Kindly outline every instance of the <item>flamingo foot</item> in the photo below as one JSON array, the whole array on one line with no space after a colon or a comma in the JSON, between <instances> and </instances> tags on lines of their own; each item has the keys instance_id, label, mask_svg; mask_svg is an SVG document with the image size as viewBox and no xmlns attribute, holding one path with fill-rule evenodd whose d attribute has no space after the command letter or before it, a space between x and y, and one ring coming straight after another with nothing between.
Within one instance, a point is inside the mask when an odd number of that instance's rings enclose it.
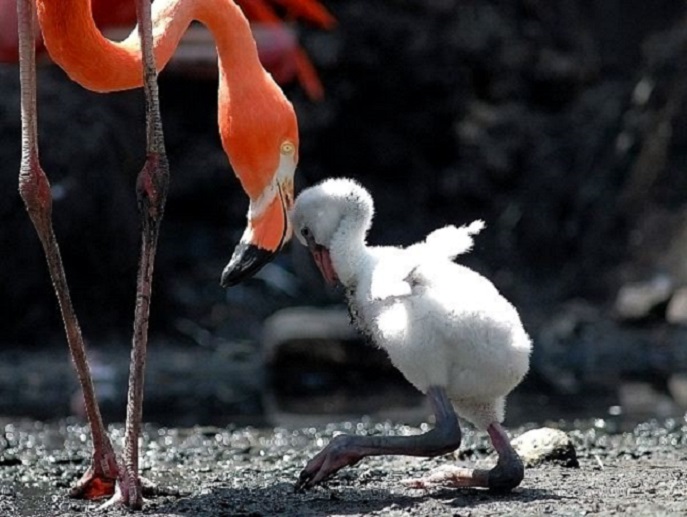
<instances>
[{"instance_id":1,"label":"flamingo foot","mask_svg":"<svg viewBox=\"0 0 687 517\"><path fill-rule=\"evenodd\" d=\"M111 478L101 475L95 473L91 466L76 484L69 490L69 497L77 499L96 500L111 496L115 492L116 479Z\"/></svg>"},{"instance_id":2,"label":"flamingo foot","mask_svg":"<svg viewBox=\"0 0 687 517\"><path fill-rule=\"evenodd\" d=\"M471 469L449 466L440 467L426 476L418 479L405 479L401 482L411 488L426 489L437 487L453 487L457 488L472 487L480 487L487 488L493 492L506 493L517 487L524 478L524 467L522 462L516 454L500 456L497 465L490 470Z\"/></svg>"},{"instance_id":3,"label":"flamingo foot","mask_svg":"<svg viewBox=\"0 0 687 517\"><path fill-rule=\"evenodd\" d=\"M448 466L438 469L427 476L416 480L402 480L405 485L415 488L429 488L437 486L460 487L484 487L494 492L507 493L519 486L524 477L524 467L523 462L511 445L506 432L498 422L494 422L488 426L487 431L498 456L497 464L490 470L468 469Z\"/></svg>"},{"instance_id":4,"label":"flamingo foot","mask_svg":"<svg viewBox=\"0 0 687 517\"><path fill-rule=\"evenodd\" d=\"M348 435L340 435L333 438L327 446L308 462L306 466L302 471L295 486L295 492L302 492L315 486L330 477L344 467L354 465L366 455L363 448L360 443L362 441L359 437Z\"/></svg>"},{"instance_id":5,"label":"flamingo foot","mask_svg":"<svg viewBox=\"0 0 687 517\"><path fill-rule=\"evenodd\" d=\"M105 498L111 496L115 491L115 487L119 470L114 453L105 453L99 460L94 457L91 464L87 470L75 485L69 490L69 497L78 499L95 500Z\"/></svg>"},{"instance_id":6,"label":"flamingo foot","mask_svg":"<svg viewBox=\"0 0 687 517\"><path fill-rule=\"evenodd\" d=\"M101 511L116 507L124 506L131 510L138 510L142 509L143 503L143 499L138 491L139 496L134 495L138 492L129 491L129 488L124 488L118 483L113 496L97 508L98 511Z\"/></svg>"},{"instance_id":7,"label":"flamingo foot","mask_svg":"<svg viewBox=\"0 0 687 517\"><path fill-rule=\"evenodd\" d=\"M129 474L124 474L116 484L116 488L111 498L100 506L97 510L104 510L112 507L123 506L132 510L141 510L144 500L143 495L150 496L158 493L157 486L146 478L140 476L136 477Z\"/></svg>"},{"instance_id":8,"label":"flamingo foot","mask_svg":"<svg viewBox=\"0 0 687 517\"><path fill-rule=\"evenodd\" d=\"M410 488L421 489L428 489L438 487L487 487L489 479L489 471L450 466L442 466L423 477L415 479L404 479L400 482Z\"/></svg>"}]
</instances>

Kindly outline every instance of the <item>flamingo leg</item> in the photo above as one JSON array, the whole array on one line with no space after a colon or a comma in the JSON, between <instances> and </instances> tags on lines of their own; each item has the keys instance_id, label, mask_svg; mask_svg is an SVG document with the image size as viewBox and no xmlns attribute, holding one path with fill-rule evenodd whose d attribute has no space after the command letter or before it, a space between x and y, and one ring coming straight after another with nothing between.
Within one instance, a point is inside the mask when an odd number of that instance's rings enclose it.
<instances>
[{"instance_id":1,"label":"flamingo leg","mask_svg":"<svg viewBox=\"0 0 687 517\"><path fill-rule=\"evenodd\" d=\"M141 430L144 378L154 263L160 227L167 195L169 179L169 169L165 148L159 102L156 67L154 59L151 14L151 4L149 0L136 0L139 33L141 41L147 130L147 159L138 176L136 189L142 229L142 238L137 279L137 288L127 404L127 412L125 428L124 463L119 480L117 494L109 504L121 503L132 509L140 509L143 502L141 480L139 473L139 451L138 442Z\"/></svg>"},{"instance_id":2,"label":"flamingo leg","mask_svg":"<svg viewBox=\"0 0 687 517\"><path fill-rule=\"evenodd\" d=\"M365 457L375 455L406 455L431 457L446 454L457 449L461 442L461 432L456 414L444 388L431 387L427 393L436 418L436 427L424 434L413 436L369 436L339 435L332 439L328 445L309 462L301 473L295 488L298 491L308 489L323 481L345 466L353 465Z\"/></svg>"},{"instance_id":3,"label":"flamingo leg","mask_svg":"<svg viewBox=\"0 0 687 517\"><path fill-rule=\"evenodd\" d=\"M86 412L92 435L93 447L91 464L83 476L70 491L70 496L77 498L96 499L109 496L113 493L119 469L111 443L105 429L97 402L80 326L74 310L57 240L52 225L52 196L49 180L40 166L37 133L36 75L34 39L36 24L34 0L19 0L17 4L19 29L22 135L22 156L19 178L19 191L43 247L50 275L58 301L65 328L67 340L83 394Z\"/></svg>"}]
</instances>

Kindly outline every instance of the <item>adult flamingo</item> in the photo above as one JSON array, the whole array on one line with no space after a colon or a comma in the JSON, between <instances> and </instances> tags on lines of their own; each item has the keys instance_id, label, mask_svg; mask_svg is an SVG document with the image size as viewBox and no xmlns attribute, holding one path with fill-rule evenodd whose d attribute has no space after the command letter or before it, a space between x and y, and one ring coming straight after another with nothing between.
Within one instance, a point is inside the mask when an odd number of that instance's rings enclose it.
<instances>
[{"instance_id":1,"label":"adult flamingo","mask_svg":"<svg viewBox=\"0 0 687 517\"><path fill-rule=\"evenodd\" d=\"M262 68L248 22L233 0L159 0L153 5L152 20L149 0L136 0L140 28L119 44L103 37L94 24L88 0L37 0L38 15L46 46L52 58L77 82L88 89L105 92L143 86L146 92L148 157L136 183L142 222L142 236L129 384L123 466L118 464L98 410L78 321L73 310L56 240L52 230L50 185L39 165L37 139L33 0L19 0L23 151L20 175L20 191L42 242L62 312L70 348L82 387L93 438L92 464L70 493L74 496L94 499L115 493L113 500L134 509L142 506L141 483L138 470L138 444L142 413L143 383L152 277L159 227L164 208L169 177L157 97L157 71L167 63L184 31L194 19L206 24L216 39L219 57L219 126L222 143L234 170L250 200L247 228L221 278L221 285L229 286L254 273L276 253L291 234L286 214L293 202L293 177L298 157L298 134L296 117L292 106L269 74Z\"/></svg>"}]
</instances>

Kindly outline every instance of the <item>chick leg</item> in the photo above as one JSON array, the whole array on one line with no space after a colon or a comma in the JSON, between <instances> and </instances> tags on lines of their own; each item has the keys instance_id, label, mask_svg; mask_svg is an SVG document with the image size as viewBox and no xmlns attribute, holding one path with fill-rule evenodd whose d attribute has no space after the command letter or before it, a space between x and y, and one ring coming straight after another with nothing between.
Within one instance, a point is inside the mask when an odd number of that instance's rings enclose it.
<instances>
[{"instance_id":1,"label":"chick leg","mask_svg":"<svg viewBox=\"0 0 687 517\"><path fill-rule=\"evenodd\" d=\"M505 431L499 422L494 422L488 426L487 431L498 456L497 465L490 470L460 468L456 467L445 467L434 472L423 478L410 480L404 480L405 485L415 488L429 488L435 486L464 487L483 487L498 492L509 492L520 484L524 476L524 467L520 458L512 447Z\"/></svg>"},{"instance_id":2,"label":"chick leg","mask_svg":"<svg viewBox=\"0 0 687 517\"><path fill-rule=\"evenodd\" d=\"M332 439L328 445L309 462L301 473L295 487L296 491L302 491L313 487L332 475L345 466L353 465L365 457L377 455L403 455L432 457L445 454L457 449L461 442L461 432L456 414L444 388L434 386L429 389L427 394L436 418L436 428L421 435L411 436L369 436L339 435Z\"/></svg>"}]
</instances>

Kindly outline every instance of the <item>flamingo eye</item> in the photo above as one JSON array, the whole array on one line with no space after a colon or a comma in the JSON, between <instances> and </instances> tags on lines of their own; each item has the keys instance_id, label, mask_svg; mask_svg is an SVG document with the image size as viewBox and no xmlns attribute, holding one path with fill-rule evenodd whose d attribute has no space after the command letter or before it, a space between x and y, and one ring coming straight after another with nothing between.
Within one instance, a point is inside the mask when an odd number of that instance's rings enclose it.
<instances>
[{"instance_id":1,"label":"flamingo eye","mask_svg":"<svg viewBox=\"0 0 687 517\"><path fill-rule=\"evenodd\" d=\"M281 144L280 150L281 154L286 155L291 155L295 153L295 145L290 141L286 141Z\"/></svg>"},{"instance_id":2,"label":"flamingo eye","mask_svg":"<svg viewBox=\"0 0 687 517\"><path fill-rule=\"evenodd\" d=\"M310 230L308 227L304 227L301 231L301 235L305 238L308 239L312 235Z\"/></svg>"}]
</instances>

